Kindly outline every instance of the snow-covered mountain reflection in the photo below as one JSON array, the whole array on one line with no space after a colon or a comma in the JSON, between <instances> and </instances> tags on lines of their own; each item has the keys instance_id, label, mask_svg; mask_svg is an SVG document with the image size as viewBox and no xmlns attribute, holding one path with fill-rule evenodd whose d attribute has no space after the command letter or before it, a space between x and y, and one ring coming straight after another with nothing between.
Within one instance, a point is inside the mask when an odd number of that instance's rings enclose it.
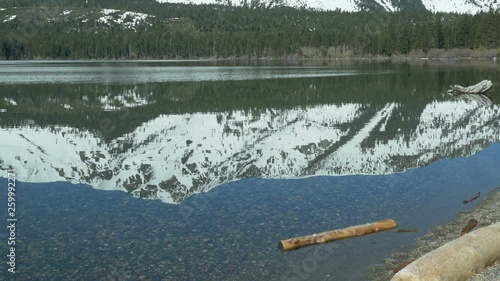
<instances>
[{"instance_id":1,"label":"snow-covered mountain reflection","mask_svg":"<svg viewBox=\"0 0 500 281\"><path fill-rule=\"evenodd\" d=\"M353 103L299 107L288 109L237 110L228 112L175 114L163 115L143 123L131 132L111 140L104 140L94 132L66 126L48 127L28 124L0 130L0 163L1 169L14 168L20 181L43 182L67 180L76 183L87 183L98 189L123 190L143 198L157 198L168 203L178 203L194 193L205 192L225 182L250 177L275 178L284 179L318 175L385 174L400 172L425 165L443 158L472 155L500 139L500 111L498 107L483 107L472 101L458 100L454 101L436 101L416 107L395 103L376 105Z\"/></svg>"}]
</instances>

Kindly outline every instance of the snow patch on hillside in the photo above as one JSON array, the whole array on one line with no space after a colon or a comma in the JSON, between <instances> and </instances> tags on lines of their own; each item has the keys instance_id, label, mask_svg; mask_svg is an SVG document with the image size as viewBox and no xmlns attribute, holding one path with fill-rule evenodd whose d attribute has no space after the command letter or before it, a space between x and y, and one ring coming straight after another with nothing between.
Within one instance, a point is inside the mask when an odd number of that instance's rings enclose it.
<instances>
[{"instance_id":1,"label":"snow patch on hillside","mask_svg":"<svg viewBox=\"0 0 500 281\"><path fill-rule=\"evenodd\" d=\"M426 0L422 0L422 2L426 8L430 11L435 12L452 12L463 13L474 14L480 11L482 9L470 2L462 0L448 0L444 1Z\"/></svg>"},{"instance_id":2,"label":"snow patch on hillside","mask_svg":"<svg viewBox=\"0 0 500 281\"><path fill-rule=\"evenodd\" d=\"M426 0L422 0L422 2L428 10L435 12L449 12L462 13L475 14L479 12L486 12L491 9L496 10L500 9L500 2L496 1L486 0L474 0L476 1L468 0L452 0L442 1Z\"/></svg>"},{"instance_id":3,"label":"snow patch on hillside","mask_svg":"<svg viewBox=\"0 0 500 281\"><path fill-rule=\"evenodd\" d=\"M5 23L13 20L18 16L16 15L10 15L12 16L7 16L5 20L3 22Z\"/></svg>"},{"instance_id":4,"label":"snow patch on hillside","mask_svg":"<svg viewBox=\"0 0 500 281\"><path fill-rule=\"evenodd\" d=\"M16 106L17 104L18 103L14 100L10 98L4 98L5 102L9 105Z\"/></svg>"},{"instance_id":5,"label":"snow patch on hillside","mask_svg":"<svg viewBox=\"0 0 500 281\"><path fill-rule=\"evenodd\" d=\"M397 9L395 8L390 0L376 0L376 2L380 5L387 11L392 12L397 11Z\"/></svg>"},{"instance_id":6,"label":"snow patch on hillside","mask_svg":"<svg viewBox=\"0 0 500 281\"><path fill-rule=\"evenodd\" d=\"M494 10L500 8L500 3L491 3L494 1L488 0L446 0L442 1L432 0L422 0L422 2L427 9L433 12L449 12L474 14L483 11L488 11L491 6ZM327 10L339 10L351 12L360 10L357 3L363 2L364 1L352 0L306 0L302 2L309 8ZM164 3L204 4L213 4L218 3L214 0L156 0L157 2ZM387 11L393 12L399 10L393 5L391 0L374 0ZM297 6L294 1L289 1L290 6ZM233 4L237 4L238 1L233 1Z\"/></svg>"},{"instance_id":7,"label":"snow patch on hillside","mask_svg":"<svg viewBox=\"0 0 500 281\"><path fill-rule=\"evenodd\" d=\"M359 10L354 0L309 0L307 1L303 1L307 6L308 8L326 10L334 10L339 9L343 11L355 11ZM162 3L172 3L193 4L213 4L218 3L214 0L156 0L157 2ZM292 2L289 6L299 6ZM239 1L233 1L233 4L237 4ZM380 0L383 1L389 1L387 0Z\"/></svg>"},{"instance_id":8,"label":"snow patch on hillside","mask_svg":"<svg viewBox=\"0 0 500 281\"><path fill-rule=\"evenodd\" d=\"M150 26L153 24L147 23L148 18L154 18L154 16L142 13L133 12L127 11L123 11L112 9L103 9L101 14L105 15L101 17L96 21L109 25L114 24L118 24L123 26L123 27L136 30L137 26L142 23L146 23Z\"/></svg>"}]
</instances>

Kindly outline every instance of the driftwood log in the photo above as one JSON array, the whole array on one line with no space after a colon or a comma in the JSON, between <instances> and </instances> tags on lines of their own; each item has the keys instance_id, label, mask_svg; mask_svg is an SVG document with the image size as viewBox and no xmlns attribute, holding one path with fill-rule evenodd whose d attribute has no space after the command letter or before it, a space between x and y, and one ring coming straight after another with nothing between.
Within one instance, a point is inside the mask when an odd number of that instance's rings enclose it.
<instances>
[{"instance_id":1,"label":"driftwood log","mask_svg":"<svg viewBox=\"0 0 500 281\"><path fill-rule=\"evenodd\" d=\"M480 196L480 192L478 192L475 196L468 200L465 200L464 199L463 204L467 204L479 198Z\"/></svg>"},{"instance_id":2,"label":"driftwood log","mask_svg":"<svg viewBox=\"0 0 500 281\"><path fill-rule=\"evenodd\" d=\"M459 85L451 85L447 93L453 97L467 100L474 101L481 105L488 107L492 105L492 101L485 93L493 87L493 83L488 80L484 80L479 83L468 87L464 87Z\"/></svg>"},{"instance_id":3,"label":"driftwood log","mask_svg":"<svg viewBox=\"0 0 500 281\"><path fill-rule=\"evenodd\" d=\"M283 251L295 250L304 247L317 244L324 244L333 241L349 238L366 235L378 232L389 230L397 227L397 223L392 219L387 219L381 221L354 226L342 229L334 230L311 235L282 240L279 242L278 247Z\"/></svg>"},{"instance_id":4,"label":"driftwood log","mask_svg":"<svg viewBox=\"0 0 500 281\"><path fill-rule=\"evenodd\" d=\"M450 85L451 89L449 91L448 89L448 94L455 96L462 94L483 94L489 90L493 87L493 83L489 80L484 80L473 86L464 87L459 85Z\"/></svg>"},{"instance_id":5,"label":"driftwood log","mask_svg":"<svg viewBox=\"0 0 500 281\"><path fill-rule=\"evenodd\" d=\"M419 281L444 280L465 281L473 275L482 271L488 266L500 259L500 222L489 226L478 229L450 242L435 250L430 252L416 260L397 273L390 281Z\"/></svg>"},{"instance_id":6,"label":"driftwood log","mask_svg":"<svg viewBox=\"0 0 500 281\"><path fill-rule=\"evenodd\" d=\"M477 226L478 222L478 221L474 219L470 219L468 223L461 231L461 236L462 236L470 232Z\"/></svg>"},{"instance_id":7,"label":"driftwood log","mask_svg":"<svg viewBox=\"0 0 500 281\"><path fill-rule=\"evenodd\" d=\"M416 229L399 229L395 232L402 233L417 232L420 230Z\"/></svg>"}]
</instances>

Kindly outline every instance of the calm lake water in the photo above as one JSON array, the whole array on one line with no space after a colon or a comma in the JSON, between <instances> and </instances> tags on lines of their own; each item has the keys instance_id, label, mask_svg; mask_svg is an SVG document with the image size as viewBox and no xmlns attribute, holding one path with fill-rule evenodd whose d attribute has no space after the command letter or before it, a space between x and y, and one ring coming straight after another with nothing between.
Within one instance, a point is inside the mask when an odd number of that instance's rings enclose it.
<instances>
[{"instance_id":1,"label":"calm lake water","mask_svg":"<svg viewBox=\"0 0 500 281\"><path fill-rule=\"evenodd\" d=\"M500 108L497 103L498 90L491 90L492 103L477 101L473 97L453 98L445 94L450 84L472 85L486 78L500 86L500 67L494 63L394 63L343 62L315 63L172 61L65 62L0 62L0 167L2 174L0 198L6 225L6 169L13 168L16 176L16 275L7 275L8 234L4 227L0 234L2 256L0 280L365 280L369 265L382 262L393 251L410 248L413 241L437 224L452 220L456 211L473 207L477 202L463 206L462 201L500 186ZM277 246L279 240L380 220L394 218L401 228L418 228L418 233L397 233L393 231L282 253Z\"/></svg>"}]
</instances>

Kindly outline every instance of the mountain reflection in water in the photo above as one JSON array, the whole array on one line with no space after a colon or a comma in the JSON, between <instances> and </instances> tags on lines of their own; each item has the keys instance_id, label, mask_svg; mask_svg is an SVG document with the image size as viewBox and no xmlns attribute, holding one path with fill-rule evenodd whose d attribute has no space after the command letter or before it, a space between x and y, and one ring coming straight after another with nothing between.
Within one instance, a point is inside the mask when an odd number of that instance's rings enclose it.
<instances>
[{"instance_id":1,"label":"mountain reflection in water","mask_svg":"<svg viewBox=\"0 0 500 281\"><path fill-rule=\"evenodd\" d=\"M434 71L409 71L388 75L385 70L379 75L361 75L341 77L266 80L262 81L218 81L112 85L96 84L77 84L1 85L0 103L10 118L2 119L0 169L7 169L10 165L17 171L19 180L33 182L69 181L75 183L87 183L98 189L123 190L142 198L157 198L168 203L179 203L194 193L205 192L223 183L244 178L269 178L290 179L316 175L391 174L426 165L440 159L472 155L500 139L500 109L495 105L488 107L473 100L451 100L440 95L444 86L458 74Z\"/></svg>"}]
</instances>

